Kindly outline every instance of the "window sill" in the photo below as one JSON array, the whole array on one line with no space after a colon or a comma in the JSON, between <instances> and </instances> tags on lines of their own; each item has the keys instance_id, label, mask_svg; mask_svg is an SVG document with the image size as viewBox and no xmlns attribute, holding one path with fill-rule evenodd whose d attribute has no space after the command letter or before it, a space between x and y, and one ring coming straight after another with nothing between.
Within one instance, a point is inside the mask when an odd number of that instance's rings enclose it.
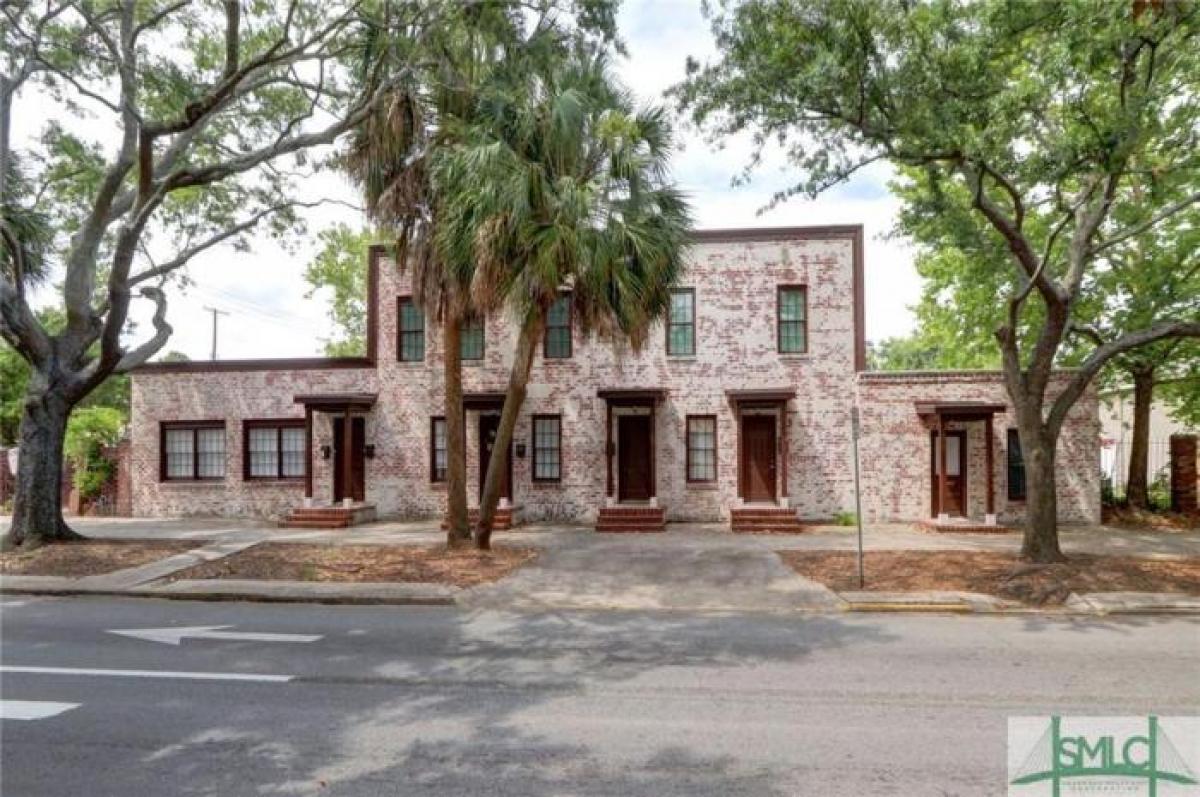
<instances>
[{"instance_id":1,"label":"window sill","mask_svg":"<svg viewBox=\"0 0 1200 797\"><path fill-rule=\"evenodd\" d=\"M668 362L680 362L682 363L698 361L698 355L694 354L681 355L668 354L667 356Z\"/></svg>"},{"instance_id":2,"label":"window sill","mask_svg":"<svg viewBox=\"0 0 1200 797\"><path fill-rule=\"evenodd\" d=\"M270 478L249 477L242 480L244 484L262 486L290 486L299 487L304 485L304 477Z\"/></svg>"},{"instance_id":3,"label":"window sill","mask_svg":"<svg viewBox=\"0 0 1200 797\"><path fill-rule=\"evenodd\" d=\"M223 486L226 482L226 478L212 478L208 479L172 479L160 480L159 484L164 487L199 488L218 486Z\"/></svg>"},{"instance_id":4,"label":"window sill","mask_svg":"<svg viewBox=\"0 0 1200 797\"><path fill-rule=\"evenodd\" d=\"M718 484L715 482L687 482L685 486L685 490L696 491L718 491Z\"/></svg>"},{"instance_id":5,"label":"window sill","mask_svg":"<svg viewBox=\"0 0 1200 797\"><path fill-rule=\"evenodd\" d=\"M405 367L418 367L423 366L426 364L424 359L418 360L398 360L395 361L398 366Z\"/></svg>"},{"instance_id":6,"label":"window sill","mask_svg":"<svg viewBox=\"0 0 1200 797\"><path fill-rule=\"evenodd\" d=\"M803 353L778 353L779 359L787 361L803 361L812 359L811 353L805 352Z\"/></svg>"},{"instance_id":7,"label":"window sill","mask_svg":"<svg viewBox=\"0 0 1200 797\"><path fill-rule=\"evenodd\" d=\"M560 478L559 480L549 480L531 481L530 484L531 489L536 490L545 490L560 489L562 486L562 482Z\"/></svg>"},{"instance_id":8,"label":"window sill","mask_svg":"<svg viewBox=\"0 0 1200 797\"><path fill-rule=\"evenodd\" d=\"M430 490L437 492L448 492L448 484L444 481L433 481L429 483Z\"/></svg>"}]
</instances>

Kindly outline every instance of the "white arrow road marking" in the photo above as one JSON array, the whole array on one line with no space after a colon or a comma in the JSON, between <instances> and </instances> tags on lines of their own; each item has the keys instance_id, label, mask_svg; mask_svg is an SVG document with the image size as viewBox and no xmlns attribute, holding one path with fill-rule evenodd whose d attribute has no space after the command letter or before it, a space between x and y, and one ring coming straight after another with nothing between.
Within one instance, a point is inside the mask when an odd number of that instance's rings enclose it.
<instances>
[{"instance_id":1,"label":"white arrow road marking","mask_svg":"<svg viewBox=\"0 0 1200 797\"><path fill-rule=\"evenodd\" d=\"M184 638L230 641L274 642L287 643L307 643L319 640L323 637L318 635L266 633L225 631L230 625L216 626L151 628L141 629L108 629L108 633L178 646Z\"/></svg>"},{"instance_id":2,"label":"white arrow road marking","mask_svg":"<svg viewBox=\"0 0 1200 797\"><path fill-rule=\"evenodd\" d=\"M66 675L114 677L227 681L286 682L293 680L291 675L244 673L169 671L77 668L26 666L0 665L0 672L54 675Z\"/></svg>"},{"instance_id":3,"label":"white arrow road marking","mask_svg":"<svg viewBox=\"0 0 1200 797\"><path fill-rule=\"evenodd\" d=\"M80 706L78 703L55 702L45 701L29 701L0 699L0 720L37 720L53 717Z\"/></svg>"}]
</instances>

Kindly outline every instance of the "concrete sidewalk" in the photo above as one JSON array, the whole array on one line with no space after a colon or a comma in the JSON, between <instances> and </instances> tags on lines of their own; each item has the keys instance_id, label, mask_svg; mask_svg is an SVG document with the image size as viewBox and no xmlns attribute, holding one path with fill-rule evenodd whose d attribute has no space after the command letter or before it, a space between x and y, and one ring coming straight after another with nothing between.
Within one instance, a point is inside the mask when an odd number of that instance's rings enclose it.
<instances>
[{"instance_id":1,"label":"concrete sidewalk","mask_svg":"<svg viewBox=\"0 0 1200 797\"><path fill-rule=\"evenodd\" d=\"M466 589L434 584L376 584L319 582L206 580L165 581L171 575L199 563L234 554L260 542L348 544L432 545L444 541L444 533L430 522L380 522L350 529L286 530L259 523L212 520L76 519L76 530L98 539L184 539L197 541L197 549L137 567L79 579L41 576L7 576L0 580L2 590L59 594L123 594L175 598L407 604L457 604L468 608L665 610L793 612L864 611L1032 611L1027 607L990 596L967 593L837 593L797 574L775 554L781 550L854 550L857 538L852 528L824 527L799 535L736 535L717 525L671 524L667 533L639 535L597 534L588 527L535 525L496 535L501 543L539 548L539 559L499 582ZM1200 532L1153 533L1070 528L1061 534L1065 551L1166 558L1200 555ZM869 527L864 536L867 550L936 550L1017 551L1020 535L930 534L899 525ZM1121 593L1097 596L1074 596L1065 610L1092 613L1131 611L1200 611L1200 599L1184 596Z\"/></svg>"}]
</instances>

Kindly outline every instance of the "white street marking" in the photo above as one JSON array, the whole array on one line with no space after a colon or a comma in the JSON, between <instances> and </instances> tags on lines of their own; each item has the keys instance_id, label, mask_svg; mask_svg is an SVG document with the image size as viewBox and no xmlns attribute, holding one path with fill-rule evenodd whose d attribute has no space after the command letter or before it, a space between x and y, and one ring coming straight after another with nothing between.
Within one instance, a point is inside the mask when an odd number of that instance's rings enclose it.
<instances>
[{"instance_id":1,"label":"white street marking","mask_svg":"<svg viewBox=\"0 0 1200 797\"><path fill-rule=\"evenodd\" d=\"M295 676L270 674L139 670L48 667L0 665L0 672L57 675L73 675L84 676L198 680L231 681L287 682Z\"/></svg>"},{"instance_id":2,"label":"white street marking","mask_svg":"<svg viewBox=\"0 0 1200 797\"><path fill-rule=\"evenodd\" d=\"M0 699L0 720L37 720L53 717L80 706L78 703L73 703L42 701L29 701Z\"/></svg>"},{"instance_id":3,"label":"white street marking","mask_svg":"<svg viewBox=\"0 0 1200 797\"><path fill-rule=\"evenodd\" d=\"M150 641L179 646L184 638L230 641L274 642L287 643L310 643L321 639L322 635L288 634L223 631L231 626L225 625L221 626L149 628L143 629L108 629L110 633Z\"/></svg>"}]
</instances>

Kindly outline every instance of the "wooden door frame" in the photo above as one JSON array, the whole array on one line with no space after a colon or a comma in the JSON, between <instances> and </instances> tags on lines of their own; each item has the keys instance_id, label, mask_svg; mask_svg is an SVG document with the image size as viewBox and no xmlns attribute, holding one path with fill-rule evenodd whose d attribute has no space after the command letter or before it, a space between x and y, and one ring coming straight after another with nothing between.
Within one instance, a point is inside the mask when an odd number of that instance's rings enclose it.
<instances>
[{"instance_id":1,"label":"wooden door frame","mask_svg":"<svg viewBox=\"0 0 1200 797\"><path fill-rule=\"evenodd\" d=\"M501 414L492 412L479 411L476 431L478 439L479 463L479 498L482 499L484 484L486 477L486 470L488 463L484 461L483 453L484 449L483 426L484 418L495 418L498 429ZM513 479L513 441L510 442L506 460L507 481L509 494L500 496L512 503L514 490Z\"/></svg>"},{"instance_id":2,"label":"wooden door frame","mask_svg":"<svg viewBox=\"0 0 1200 797\"><path fill-rule=\"evenodd\" d=\"M944 430L946 438L955 437L959 438L960 502L962 517L968 517L968 460L967 455L968 435L967 430ZM929 470L931 489L930 496L931 517L937 518L940 510L937 477L938 439L938 432L933 428L930 432L930 466Z\"/></svg>"},{"instance_id":3,"label":"wooden door frame","mask_svg":"<svg viewBox=\"0 0 1200 797\"><path fill-rule=\"evenodd\" d=\"M332 454L331 458L334 464L331 488L331 497L333 504L343 500L347 491L351 492L350 496L354 501L365 502L366 488L366 416L356 415L350 417L350 440L348 444L344 439L343 417L339 415L331 415L333 426L331 445ZM357 452L358 469L362 474L362 497L355 497L344 483L346 475L339 457L338 438L340 434L343 438L343 445L350 445L351 471L355 470L354 429L361 426L363 431L362 445ZM338 498L338 488L339 480L343 481L342 488L343 496Z\"/></svg>"},{"instance_id":4,"label":"wooden door frame","mask_svg":"<svg viewBox=\"0 0 1200 797\"><path fill-rule=\"evenodd\" d=\"M616 439L617 443L616 460L617 483L616 490L618 502L648 500L656 496L655 473L654 431L655 423L653 408L647 414L616 414ZM626 419L637 419L646 423L646 432L647 482L647 499L625 498L626 481L622 476L621 462L622 454L620 443L622 425Z\"/></svg>"},{"instance_id":5,"label":"wooden door frame","mask_svg":"<svg viewBox=\"0 0 1200 797\"><path fill-rule=\"evenodd\" d=\"M767 500L777 503L780 495L779 472L780 453L779 449L781 418L782 413L775 407L772 412L738 411L738 494L745 502ZM768 418L772 421L773 437L771 449L775 467L771 487L771 497L767 499L753 499L748 496L749 481L748 476L749 455L748 448L745 444L745 425L748 418ZM767 408L746 408L754 410Z\"/></svg>"}]
</instances>

